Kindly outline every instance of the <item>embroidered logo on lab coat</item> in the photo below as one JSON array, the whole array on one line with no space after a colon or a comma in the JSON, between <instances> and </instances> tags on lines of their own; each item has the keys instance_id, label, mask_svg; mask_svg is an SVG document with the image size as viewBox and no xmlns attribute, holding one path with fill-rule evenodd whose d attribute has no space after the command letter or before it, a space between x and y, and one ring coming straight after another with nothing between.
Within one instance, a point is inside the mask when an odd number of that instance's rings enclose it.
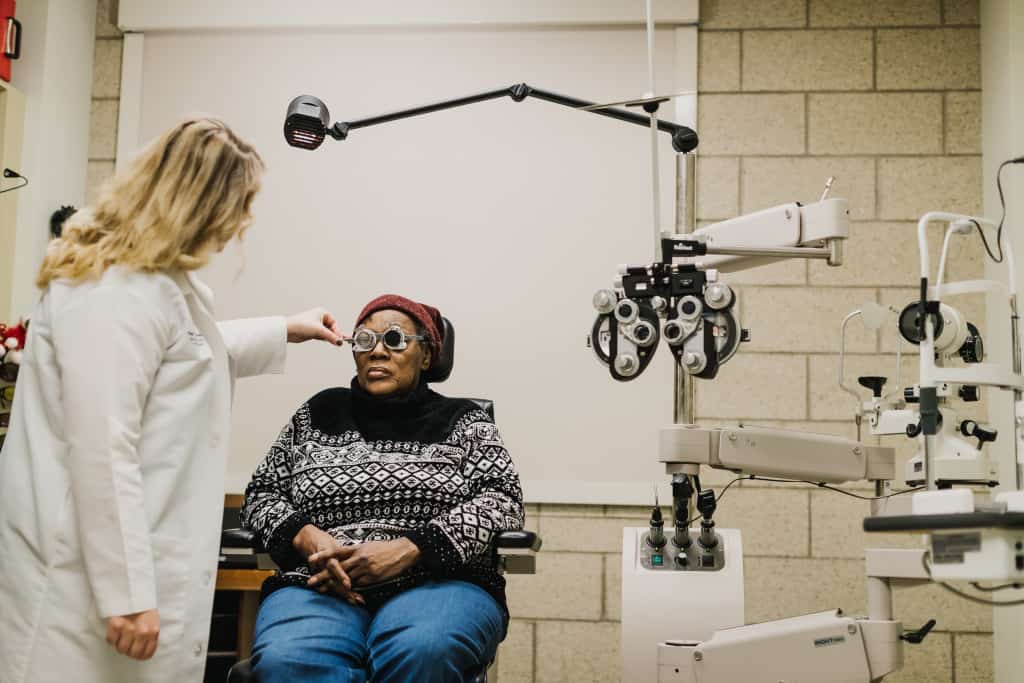
<instances>
[{"instance_id":1,"label":"embroidered logo on lab coat","mask_svg":"<svg viewBox=\"0 0 1024 683\"><path fill-rule=\"evenodd\" d=\"M190 342L194 345L199 346L203 346L206 342L205 338L199 332L193 331L188 331L188 335Z\"/></svg>"}]
</instances>

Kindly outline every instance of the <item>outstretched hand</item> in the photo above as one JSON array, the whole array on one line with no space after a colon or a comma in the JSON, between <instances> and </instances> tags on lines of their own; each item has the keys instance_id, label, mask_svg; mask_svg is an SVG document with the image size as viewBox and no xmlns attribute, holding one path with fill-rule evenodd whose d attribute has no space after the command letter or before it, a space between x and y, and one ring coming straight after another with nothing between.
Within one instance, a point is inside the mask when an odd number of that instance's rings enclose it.
<instances>
[{"instance_id":1,"label":"outstretched hand","mask_svg":"<svg viewBox=\"0 0 1024 683\"><path fill-rule=\"evenodd\" d=\"M312 339L325 341L340 346L343 342L343 337L340 328L336 319L330 312L323 308L317 308L296 314L287 318L287 341L291 343L301 343Z\"/></svg>"}]
</instances>

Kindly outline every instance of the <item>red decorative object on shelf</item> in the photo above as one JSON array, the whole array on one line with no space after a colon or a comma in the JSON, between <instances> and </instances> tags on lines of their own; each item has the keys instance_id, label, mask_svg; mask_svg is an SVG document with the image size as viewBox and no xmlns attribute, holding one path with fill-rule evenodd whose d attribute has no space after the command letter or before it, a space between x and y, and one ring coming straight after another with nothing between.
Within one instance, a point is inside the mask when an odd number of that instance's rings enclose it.
<instances>
[{"instance_id":1,"label":"red decorative object on shelf","mask_svg":"<svg viewBox=\"0 0 1024 683\"><path fill-rule=\"evenodd\" d=\"M0 381L14 383L16 379L21 360L21 355L26 343L28 322L20 321L16 324L10 326L0 323Z\"/></svg>"},{"instance_id":2,"label":"red decorative object on shelf","mask_svg":"<svg viewBox=\"0 0 1024 683\"><path fill-rule=\"evenodd\" d=\"M2 54L0 54L0 78L10 83L11 77L11 63L20 57L22 27L20 22L15 17L16 0L0 0L0 31L2 31Z\"/></svg>"}]
</instances>

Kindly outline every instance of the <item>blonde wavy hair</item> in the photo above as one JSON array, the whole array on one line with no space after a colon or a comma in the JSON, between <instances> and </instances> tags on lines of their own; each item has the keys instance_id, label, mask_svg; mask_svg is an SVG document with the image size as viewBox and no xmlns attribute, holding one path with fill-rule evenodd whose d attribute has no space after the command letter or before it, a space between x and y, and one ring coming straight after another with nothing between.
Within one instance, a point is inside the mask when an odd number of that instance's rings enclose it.
<instances>
[{"instance_id":1,"label":"blonde wavy hair","mask_svg":"<svg viewBox=\"0 0 1024 683\"><path fill-rule=\"evenodd\" d=\"M65 224L62 236L50 243L35 284L43 289L56 278L77 281L98 278L113 264L144 272L198 269L235 237L240 237L252 223L251 204L258 191L264 164L256 150L217 118L201 117L181 122L148 145L125 173L118 174L104 185L93 207L77 211Z\"/></svg>"}]
</instances>

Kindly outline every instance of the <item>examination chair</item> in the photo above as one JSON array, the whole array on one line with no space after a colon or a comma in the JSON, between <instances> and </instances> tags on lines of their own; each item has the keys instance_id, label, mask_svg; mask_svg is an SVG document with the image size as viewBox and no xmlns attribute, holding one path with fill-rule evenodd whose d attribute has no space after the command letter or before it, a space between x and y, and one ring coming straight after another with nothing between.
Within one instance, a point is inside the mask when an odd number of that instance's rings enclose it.
<instances>
[{"instance_id":1,"label":"examination chair","mask_svg":"<svg viewBox=\"0 0 1024 683\"><path fill-rule=\"evenodd\" d=\"M535 557L541 546L541 538L534 532L521 530L503 532L496 535L492 549L494 563L500 573L535 574ZM454 363L454 329L448 318L443 318L445 340L438 363L425 372L425 380L430 383L439 383L447 379L452 371ZM224 529L222 536L222 548L252 548L261 556L261 564L269 561L252 532L245 529ZM228 674L228 683L258 683L249 659L245 659L232 666ZM481 670L469 672L465 683L487 683L487 666ZM494 420L494 405L492 401L481 399L469 399L480 405Z\"/></svg>"}]
</instances>

